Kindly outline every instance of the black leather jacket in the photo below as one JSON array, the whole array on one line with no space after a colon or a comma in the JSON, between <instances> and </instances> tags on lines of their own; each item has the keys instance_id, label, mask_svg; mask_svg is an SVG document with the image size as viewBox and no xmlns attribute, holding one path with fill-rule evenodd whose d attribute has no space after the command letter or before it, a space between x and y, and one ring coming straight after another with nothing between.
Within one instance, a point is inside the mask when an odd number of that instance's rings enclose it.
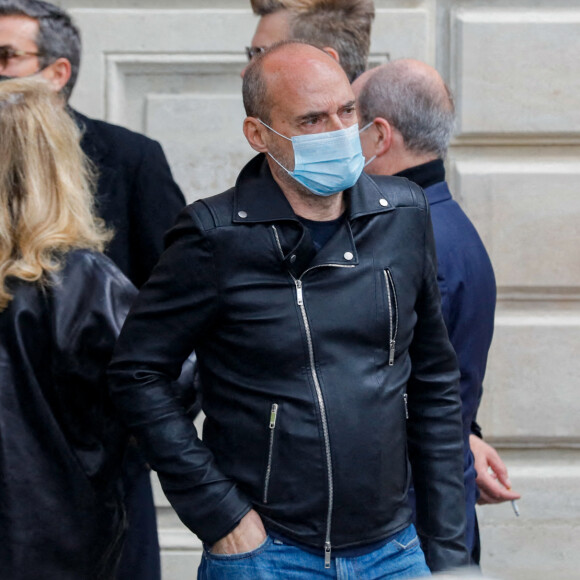
<instances>
[{"instance_id":1,"label":"black leather jacket","mask_svg":"<svg viewBox=\"0 0 580 580\"><path fill-rule=\"evenodd\" d=\"M411 462L417 490L418 528L429 566L434 570L465 564L462 433L457 364L441 317L433 239L427 202L421 189L405 179L362 177L346 194L348 220L318 253L273 178L262 154L243 170L234 189L188 206L167 238L168 247L136 301L121 334L109 372L114 398L159 475L167 496L186 525L209 544L230 532L252 506L259 512L267 527L299 542L320 549L355 547L383 539L406 527L412 519L407 500ZM206 418L202 442L168 388L189 352L197 350Z\"/></svg>"},{"instance_id":2,"label":"black leather jacket","mask_svg":"<svg viewBox=\"0 0 580 580\"><path fill-rule=\"evenodd\" d=\"M125 524L118 477L126 440L125 428L114 416L106 386L105 371L121 326L136 292L133 286L105 256L87 251L74 251L66 255L64 269L49 276L49 284L43 290L39 285L12 280L11 287L14 297L7 309L0 313L0 577L4 580L55 580L110 579L120 552Z\"/></svg>"}]
</instances>

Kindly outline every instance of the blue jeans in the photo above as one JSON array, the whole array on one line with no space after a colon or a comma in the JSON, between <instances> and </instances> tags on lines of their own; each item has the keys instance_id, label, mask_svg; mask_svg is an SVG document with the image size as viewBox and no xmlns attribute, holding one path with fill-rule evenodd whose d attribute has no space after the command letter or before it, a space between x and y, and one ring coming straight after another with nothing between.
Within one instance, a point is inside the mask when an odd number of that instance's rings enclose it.
<instances>
[{"instance_id":1,"label":"blue jeans","mask_svg":"<svg viewBox=\"0 0 580 580\"><path fill-rule=\"evenodd\" d=\"M399 533L384 546L366 555L348 558L333 558L329 569L325 569L323 556L316 555L267 537L263 544L253 551L232 555L212 554L205 547L198 573L198 580L300 580L319 579L356 580L405 579L422 577L431 575L424 558L414 526L412 525Z\"/></svg>"}]
</instances>

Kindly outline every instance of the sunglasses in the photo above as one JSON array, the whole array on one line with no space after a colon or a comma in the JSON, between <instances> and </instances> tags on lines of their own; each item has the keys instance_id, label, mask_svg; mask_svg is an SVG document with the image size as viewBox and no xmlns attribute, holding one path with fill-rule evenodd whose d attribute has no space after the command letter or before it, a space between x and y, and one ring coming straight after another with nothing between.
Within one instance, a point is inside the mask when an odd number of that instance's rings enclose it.
<instances>
[{"instance_id":1,"label":"sunglasses","mask_svg":"<svg viewBox=\"0 0 580 580\"><path fill-rule=\"evenodd\" d=\"M251 61L253 57L266 51L268 47L245 47L246 54L249 62L250 61Z\"/></svg>"},{"instance_id":2,"label":"sunglasses","mask_svg":"<svg viewBox=\"0 0 580 580\"><path fill-rule=\"evenodd\" d=\"M42 53L36 52L31 52L14 49L12 46L0 46L0 65L3 69L8 66L10 60L21 57L26 56L42 56Z\"/></svg>"}]
</instances>

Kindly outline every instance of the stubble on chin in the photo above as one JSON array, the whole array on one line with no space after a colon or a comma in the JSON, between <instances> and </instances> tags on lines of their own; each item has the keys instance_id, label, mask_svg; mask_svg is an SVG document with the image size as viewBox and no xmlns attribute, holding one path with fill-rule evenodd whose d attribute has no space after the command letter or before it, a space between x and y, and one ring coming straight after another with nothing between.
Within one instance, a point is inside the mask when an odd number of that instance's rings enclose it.
<instances>
[{"instance_id":1,"label":"stubble on chin","mask_svg":"<svg viewBox=\"0 0 580 580\"><path fill-rule=\"evenodd\" d=\"M275 179L284 191L289 191L306 200L308 198L313 196L313 193L297 181L273 159L267 155L271 171ZM280 164L290 171L294 169L294 159L293 152L291 155L273 146L270 148L270 152Z\"/></svg>"}]
</instances>

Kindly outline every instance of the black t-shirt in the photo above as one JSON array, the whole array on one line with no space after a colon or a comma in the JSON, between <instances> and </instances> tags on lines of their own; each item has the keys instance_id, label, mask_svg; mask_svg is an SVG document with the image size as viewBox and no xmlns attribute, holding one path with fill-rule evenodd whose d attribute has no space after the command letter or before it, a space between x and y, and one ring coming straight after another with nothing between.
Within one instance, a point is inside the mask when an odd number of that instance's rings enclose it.
<instances>
[{"instance_id":1,"label":"black t-shirt","mask_svg":"<svg viewBox=\"0 0 580 580\"><path fill-rule=\"evenodd\" d=\"M344 214L337 219L328 221L317 221L311 220L298 216L298 218L303 225L307 227L310 232L312 240L316 250L319 251L332 237L338 230L344 220Z\"/></svg>"}]
</instances>

